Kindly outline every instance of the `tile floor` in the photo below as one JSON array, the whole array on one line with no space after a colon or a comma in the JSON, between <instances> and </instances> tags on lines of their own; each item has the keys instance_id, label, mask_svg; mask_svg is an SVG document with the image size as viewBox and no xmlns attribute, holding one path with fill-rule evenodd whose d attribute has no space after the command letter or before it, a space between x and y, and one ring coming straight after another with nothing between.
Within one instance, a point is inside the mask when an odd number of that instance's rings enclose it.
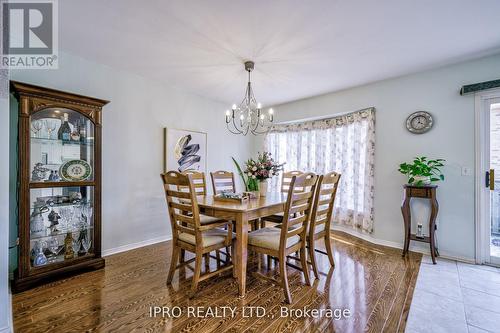
<instances>
[{"instance_id":1,"label":"tile floor","mask_svg":"<svg viewBox=\"0 0 500 333\"><path fill-rule=\"evenodd\" d=\"M439 258L437 265L433 265L430 256L424 256L421 265L414 293L405 333L436 333L440 332L447 333L461 333L500 332L500 268L468 264Z\"/></svg>"}]
</instances>

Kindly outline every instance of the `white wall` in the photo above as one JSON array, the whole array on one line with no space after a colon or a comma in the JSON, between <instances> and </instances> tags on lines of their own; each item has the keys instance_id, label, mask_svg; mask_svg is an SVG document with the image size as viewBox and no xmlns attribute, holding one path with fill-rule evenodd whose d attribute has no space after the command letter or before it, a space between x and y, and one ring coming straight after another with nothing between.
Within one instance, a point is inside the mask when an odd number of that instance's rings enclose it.
<instances>
[{"instance_id":1,"label":"white wall","mask_svg":"<svg viewBox=\"0 0 500 333\"><path fill-rule=\"evenodd\" d=\"M251 143L248 138L232 135L225 129L224 114L227 105L211 101L135 75L91 62L69 54L61 53L59 70L12 71L11 79L109 100L112 102L103 108L103 208L103 252L108 253L114 249L132 244L169 237L171 233L160 174L163 170L163 127L170 127L208 132L208 171L219 169L234 170L230 156L234 156L240 160L248 159Z\"/></svg>"},{"instance_id":2,"label":"white wall","mask_svg":"<svg viewBox=\"0 0 500 333\"><path fill-rule=\"evenodd\" d=\"M500 55L438 69L379 82L346 90L275 106L277 121L289 121L348 112L371 106L376 108L375 217L373 238L395 243L403 243L403 226L400 208L402 197L402 185L406 180L397 170L399 164L418 155L424 155L435 158L443 158L447 160L444 170L446 181L440 184L438 195L440 206L438 217L438 240L441 254L454 257L472 260L474 256L474 181L472 176L461 176L461 167L474 168L474 96L459 96L459 90L462 85L500 78ZM431 131L423 135L411 135L405 128L406 117L411 113L420 110L428 110L435 118L435 126ZM420 201L413 205L414 221L424 221L428 215L427 209ZM258 139L254 141L254 151L263 149L262 140Z\"/></svg>"},{"instance_id":3,"label":"white wall","mask_svg":"<svg viewBox=\"0 0 500 333\"><path fill-rule=\"evenodd\" d=\"M0 156L3 158L0 158L0 332L11 332L11 317L10 296L8 280L8 266L9 228L9 157L9 110L8 87L8 72L2 69L0 72Z\"/></svg>"}]
</instances>

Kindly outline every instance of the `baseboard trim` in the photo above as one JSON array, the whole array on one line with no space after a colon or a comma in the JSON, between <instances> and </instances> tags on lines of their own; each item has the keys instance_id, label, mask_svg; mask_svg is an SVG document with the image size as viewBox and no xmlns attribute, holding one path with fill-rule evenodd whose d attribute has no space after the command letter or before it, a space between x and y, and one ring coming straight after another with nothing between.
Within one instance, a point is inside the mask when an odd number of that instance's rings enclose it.
<instances>
[{"instance_id":1,"label":"baseboard trim","mask_svg":"<svg viewBox=\"0 0 500 333\"><path fill-rule=\"evenodd\" d=\"M107 256L127 251L158 243L167 241L172 239L172 237L169 233L168 235L166 235L147 240L134 243L124 245L109 249L103 250L102 254L103 256Z\"/></svg>"},{"instance_id":2,"label":"baseboard trim","mask_svg":"<svg viewBox=\"0 0 500 333\"><path fill-rule=\"evenodd\" d=\"M341 231L347 233L352 236L356 237L375 244L399 249L403 249L403 243L395 242L376 238L369 234L365 234L341 225L331 225L332 230L336 230ZM461 257L448 254L444 251L440 250L440 258L458 261L473 264L475 264L475 259L471 258ZM413 241L410 245L410 250L414 252L421 253L426 255L430 255L430 251L427 244L426 245L422 244L415 245Z\"/></svg>"}]
</instances>

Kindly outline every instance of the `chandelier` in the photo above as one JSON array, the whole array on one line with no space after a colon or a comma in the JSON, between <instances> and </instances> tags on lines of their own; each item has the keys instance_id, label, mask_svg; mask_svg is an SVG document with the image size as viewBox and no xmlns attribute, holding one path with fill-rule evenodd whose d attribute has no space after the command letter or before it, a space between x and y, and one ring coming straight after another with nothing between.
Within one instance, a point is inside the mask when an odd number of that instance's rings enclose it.
<instances>
[{"instance_id":1,"label":"chandelier","mask_svg":"<svg viewBox=\"0 0 500 333\"><path fill-rule=\"evenodd\" d=\"M248 73L248 82L244 98L239 105L233 104L231 110L227 110L225 116L226 125L229 131L234 134L240 134L247 135L249 132L255 135L267 133L270 125L274 119L274 113L273 109L269 109L266 115L262 110L262 105L256 101L253 92L250 79L251 73L254 68L254 61L247 61L244 63L245 69Z\"/></svg>"}]
</instances>

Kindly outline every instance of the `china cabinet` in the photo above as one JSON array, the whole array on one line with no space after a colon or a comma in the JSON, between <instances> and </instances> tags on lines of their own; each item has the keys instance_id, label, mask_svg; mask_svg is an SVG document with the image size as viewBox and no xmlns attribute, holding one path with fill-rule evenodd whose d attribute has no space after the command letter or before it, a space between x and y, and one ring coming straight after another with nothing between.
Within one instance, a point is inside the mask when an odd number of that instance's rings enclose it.
<instances>
[{"instance_id":1,"label":"china cabinet","mask_svg":"<svg viewBox=\"0 0 500 333\"><path fill-rule=\"evenodd\" d=\"M19 103L18 156L18 220L18 266L14 276L13 291L18 292L65 275L83 270L103 268L105 263L101 255L101 109L108 101L78 95L18 82L11 81L11 89Z\"/></svg>"}]
</instances>

